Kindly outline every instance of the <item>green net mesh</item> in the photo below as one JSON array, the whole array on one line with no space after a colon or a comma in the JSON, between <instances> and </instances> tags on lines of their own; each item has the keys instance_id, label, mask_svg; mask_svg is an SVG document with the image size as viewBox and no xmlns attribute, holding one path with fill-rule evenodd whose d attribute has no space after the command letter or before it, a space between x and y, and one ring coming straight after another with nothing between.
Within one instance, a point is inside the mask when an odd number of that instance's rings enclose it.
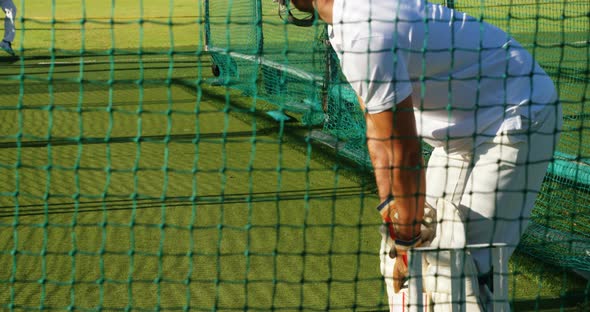
<instances>
[{"instance_id":1,"label":"green net mesh","mask_svg":"<svg viewBox=\"0 0 590 312\"><path fill-rule=\"evenodd\" d=\"M365 145L364 122L355 95L339 72L336 56L327 44L324 24L305 29L289 26L278 18L276 2L255 0L86 1L76 0L28 2L17 0L15 56L0 55L0 268L0 311L188 311L243 310L266 311L387 310L387 298L376 255L379 242L374 207L378 204ZM515 310L586 310L590 291L587 281L569 273L590 271L590 160L588 120L590 65L590 7L588 1L478 1L462 0L448 3L507 30L532 52L556 83L564 108L564 131L533 213L533 220L510 266L510 299Z\"/></svg>"}]
</instances>

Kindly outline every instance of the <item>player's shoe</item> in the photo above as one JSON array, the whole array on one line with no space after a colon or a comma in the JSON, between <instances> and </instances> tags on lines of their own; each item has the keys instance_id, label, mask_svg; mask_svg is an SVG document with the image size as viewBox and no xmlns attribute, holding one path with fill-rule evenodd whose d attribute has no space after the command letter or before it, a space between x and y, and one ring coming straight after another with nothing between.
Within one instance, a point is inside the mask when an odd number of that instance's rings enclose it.
<instances>
[{"instance_id":1,"label":"player's shoe","mask_svg":"<svg viewBox=\"0 0 590 312\"><path fill-rule=\"evenodd\" d=\"M0 48L12 56L15 56L15 52L13 50L10 42L2 40L0 43Z\"/></svg>"}]
</instances>

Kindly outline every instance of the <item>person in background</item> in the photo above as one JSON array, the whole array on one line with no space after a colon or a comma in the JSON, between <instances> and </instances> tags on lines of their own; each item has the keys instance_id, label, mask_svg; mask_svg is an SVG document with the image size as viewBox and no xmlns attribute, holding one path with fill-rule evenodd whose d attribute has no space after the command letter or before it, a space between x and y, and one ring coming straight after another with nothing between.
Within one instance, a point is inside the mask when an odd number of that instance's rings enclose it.
<instances>
[{"instance_id":1,"label":"person in background","mask_svg":"<svg viewBox=\"0 0 590 312\"><path fill-rule=\"evenodd\" d=\"M0 48L12 56L15 56L15 52L12 48L12 43L14 40L16 32L15 23L15 19L17 11L16 7L12 0L0 0L0 5L5 14L4 35L3 39L0 43Z\"/></svg>"}]
</instances>

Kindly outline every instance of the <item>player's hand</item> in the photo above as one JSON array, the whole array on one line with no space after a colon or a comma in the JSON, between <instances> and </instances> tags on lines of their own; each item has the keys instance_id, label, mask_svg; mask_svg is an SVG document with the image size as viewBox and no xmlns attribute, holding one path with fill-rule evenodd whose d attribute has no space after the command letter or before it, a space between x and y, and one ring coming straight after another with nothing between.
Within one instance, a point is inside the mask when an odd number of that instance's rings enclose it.
<instances>
[{"instance_id":1,"label":"player's hand","mask_svg":"<svg viewBox=\"0 0 590 312\"><path fill-rule=\"evenodd\" d=\"M415 247L422 246L429 246L433 239L436 233L436 210L429 205L425 203L424 212L424 216L420 226L421 232L412 239L408 241L399 239L398 230L395 221L397 218L397 212L393 203L393 199L388 199L379 205L378 209L382 217L384 222L380 227L380 233L387 244L389 248L389 254L391 258L395 258L397 254L401 253Z\"/></svg>"},{"instance_id":2,"label":"player's hand","mask_svg":"<svg viewBox=\"0 0 590 312\"><path fill-rule=\"evenodd\" d=\"M395 293L398 293L404 286L408 278L408 250L422 246L429 246L434 238L436 231L436 210L425 204L425 209L424 218L421 225L421 231L412 241L406 241L395 238L397 237L394 225L391 221L391 218L385 219L391 215L395 219L395 213L394 209L388 209L387 214L382 214L385 222L380 228L380 232L383 238L386 242L389 248L389 257L395 258L395 263L393 271L393 284ZM392 201L383 203L390 206L380 208L393 208ZM382 211L387 209L381 209L380 212Z\"/></svg>"},{"instance_id":3,"label":"player's hand","mask_svg":"<svg viewBox=\"0 0 590 312\"><path fill-rule=\"evenodd\" d=\"M380 203L377 209L381 215L382 219L384 223L392 223L392 220L394 220L398 218L396 209L395 208L393 196Z\"/></svg>"},{"instance_id":4,"label":"player's hand","mask_svg":"<svg viewBox=\"0 0 590 312\"><path fill-rule=\"evenodd\" d=\"M401 252L395 260L393 271L393 285L395 294L399 293L402 288L404 288L404 285L407 281L409 276L408 265L407 251L403 251L405 252Z\"/></svg>"},{"instance_id":5,"label":"player's hand","mask_svg":"<svg viewBox=\"0 0 590 312\"><path fill-rule=\"evenodd\" d=\"M396 240L398 237L398 225L393 222L398 219L397 211L395 207L393 198L389 198L380 204L377 208L382 217L383 223L380 227L380 232L383 238L386 242L389 248L389 255L391 258L395 258L396 250Z\"/></svg>"}]
</instances>

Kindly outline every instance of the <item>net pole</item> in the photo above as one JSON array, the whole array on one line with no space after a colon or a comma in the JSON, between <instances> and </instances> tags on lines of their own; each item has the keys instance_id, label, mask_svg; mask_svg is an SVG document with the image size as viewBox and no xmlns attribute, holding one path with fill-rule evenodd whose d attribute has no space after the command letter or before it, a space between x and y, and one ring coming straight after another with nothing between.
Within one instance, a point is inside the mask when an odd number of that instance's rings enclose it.
<instances>
[{"instance_id":1,"label":"net pole","mask_svg":"<svg viewBox=\"0 0 590 312\"><path fill-rule=\"evenodd\" d=\"M210 28L210 11L209 0L203 0L204 11L205 15L204 21L205 45L204 43L205 48L205 52L209 50L210 36L211 29Z\"/></svg>"},{"instance_id":2,"label":"net pole","mask_svg":"<svg viewBox=\"0 0 590 312\"><path fill-rule=\"evenodd\" d=\"M323 34L321 39L323 42L325 48L324 57L325 62L324 75L321 92L322 100L322 108L325 114L328 112L329 98L329 87L333 82L332 71L334 65L332 61L332 48L329 39L326 25L324 29Z\"/></svg>"},{"instance_id":3,"label":"net pole","mask_svg":"<svg viewBox=\"0 0 590 312\"><path fill-rule=\"evenodd\" d=\"M256 43L257 47L256 54L258 56L262 56L263 54L264 48L263 27L263 23L262 19L263 17L261 0L257 0L255 1L256 9L256 13L255 11L256 17Z\"/></svg>"}]
</instances>

